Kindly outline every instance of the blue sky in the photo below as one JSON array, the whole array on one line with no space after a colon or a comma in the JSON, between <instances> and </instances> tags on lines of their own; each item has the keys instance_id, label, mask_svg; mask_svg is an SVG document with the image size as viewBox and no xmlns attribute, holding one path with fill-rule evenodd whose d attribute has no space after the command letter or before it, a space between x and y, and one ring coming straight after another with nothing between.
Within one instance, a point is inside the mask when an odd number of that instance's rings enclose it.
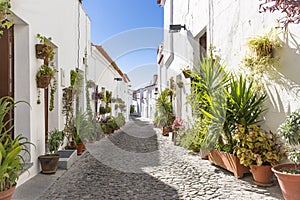
<instances>
[{"instance_id":1,"label":"blue sky","mask_svg":"<svg viewBox=\"0 0 300 200\"><path fill-rule=\"evenodd\" d=\"M140 85L144 82L148 82L151 80L157 69L156 62L156 49L159 43L163 42L163 33L162 29L163 25L163 8L159 7L155 0L111 0L107 1L99 0L83 0L83 5L91 20L91 37L94 44L102 45L121 69L123 72L127 73L132 81L134 86ZM145 75L141 77L141 71L145 71ZM151 29L150 27L155 28L157 29Z\"/></svg>"}]
</instances>

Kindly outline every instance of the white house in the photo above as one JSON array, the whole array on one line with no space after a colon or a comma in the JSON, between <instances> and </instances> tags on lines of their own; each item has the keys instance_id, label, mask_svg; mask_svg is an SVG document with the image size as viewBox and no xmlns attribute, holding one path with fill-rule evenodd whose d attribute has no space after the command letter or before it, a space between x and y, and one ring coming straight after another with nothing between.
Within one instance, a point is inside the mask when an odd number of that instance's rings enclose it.
<instances>
[{"instance_id":1,"label":"white house","mask_svg":"<svg viewBox=\"0 0 300 200\"><path fill-rule=\"evenodd\" d=\"M158 75L154 75L153 78L153 79L150 84L142 88L140 88L134 91L133 94L133 104L135 107L136 115L140 116L147 119L152 120L154 119L155 109L155 105L158 92L158 83L157 85L158 79Z\"/></svg>"},{"instance_id":2,"label":"white house","mask_svg":"<svg viewBox=\"0 0 300 200\"><path fill-rule=\"evenodd\" d=\"M18 182L18 186L41 171L37 156L45 154L45 139L47 125L48 123L48 130L55 128L62 130L64 127L64 117L62 114L62 89L66 87L70 86L70 70L77 68L80 72L84 73L85 69L84 59L90 54L90 21L79 0L53 0L49 1L29 0L23 1L11 0L13 16L15 25L10 31L6 31L0 41L2 47L8 48L1 48L0 59L1 76L0 84L2 88L0 92L0 96L10 95L17 101L22 100L27 102L31 105L19 104L15 110L14 118L15 128L15 135L22 134L28 138L36 147L30 146L31 159L28 161L32 166L28 169L29 173L26 172L22 174ZM39 42L37 38L38 33L44 36L52 38L51 42L55 47L54 67L56 71L57 89L55 95L54 110L51 112L45 109L44 94L44 89L41 89L41 104L37 104L38 91L35 76L43 61L36 58L35 45ZM81 106L85 105L83 100Z\"/></svg>"},{"instance_id":3,"label":"white house","mask_svg":"<svg viewBox=\"0 0 300 200\"><path fill-rule=\"evenodd\" d=\"M283 16L279 12L269 13L259 13L259 6L262 1L240 1L230 0L226 1L214 0L159 0L158 3L164 8L164 26L165 32L163 45L159 48L158 59L159 77L161 88L167 87L171 76L176 82L181 80L186 83L190 81L184 78L181 70L185 68L192 68L197 64L199 57L203 54L207 53L210 44L216 47L217 52L221 57L227 66L234 70L238 70L247 48L246 43L249 37L262 34L277 26L277 19ZM269 80L267 84L269 100L268 107L268 111L265 117L266 122L264 128L275 131L281 123L285 115L299 107L299 80L300 70L298 64L300 61L299 51L300 33L300 25L290 24L287 31L282 31L279 36L285 44L283 48L276 53L280 58L280 67L278 70L283 80L281 83L275 81ZM184 87L176 89L175 114L187 120L190 115L190 109L185 102L186 97L190 92L190 88L188 83Z\"/></svg>"},{"instance_id":4,"label":"white house","mask_svg":"<svg viewBox=\"0 0 300 200\"><path fill-rule=\"evenodd\" d=\"M107 90L112 92L113 98L121 98L125 103L127 109L114 108L116 107L112 106L112 111L114 117L117 113L122 112L127 120L129 120L129 114L130 110L129 107L131 103L129 97L130 97L129 90L129 86L130 80L127 75L123 73L117 65L111 58L102 46L91 44L91 54L88 60L88 79L93 80L98 88L97 91L99 92ZM91 100L93 105L92 108L94 112L100 112L94 109L99 106L95 106L95 101ZM96 92L96 88L94 88L92 92Z\"/></svg>"}]
</instances>

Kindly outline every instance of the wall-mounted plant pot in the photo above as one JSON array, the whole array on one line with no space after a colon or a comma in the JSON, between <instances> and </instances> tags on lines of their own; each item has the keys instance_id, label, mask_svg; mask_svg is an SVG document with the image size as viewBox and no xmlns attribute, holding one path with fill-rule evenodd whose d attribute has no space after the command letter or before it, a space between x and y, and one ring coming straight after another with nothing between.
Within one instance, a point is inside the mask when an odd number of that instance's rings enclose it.
<instances>
[{"instance_id":1,"label":"wall-mounted plant pot","mask_svg":"<svg viewBox=\"0 0 300 200\"><path fill-rule=\"evenodd\" d=\"M49 75L41 75L37 80L37 87L40 88L47 88L49 85L51 80L51 76Z\"/></svg>"},{"instance_id":2,"label":"wall-mounted plant pot","mask_svg":"<svg viewBox=\"0 0 300 200\"><path fill-rule=\"evenodd\" d=\"M56 173L59 159L59 155L57 154L52 154L54 155L50 154L52 155L42 155L38 157L39 160L41 164L42 169L42 173L45 174L52 174Z\"/></svg>"},{"instance_id":3,"label":"wall-mounted plant pot","mask_svg":"<svg viewBox=\"0 0 300 200\"><path fill-rule=\"evenodd\" d=\"M36 58L41 59L45 59L47 57L47 53L45 52L45 48L46 48L48 47L44 44L36 44L35 49L36 47Z\"/></svg>"},{"instance_id":4,"label":"wall-mounted plant pot","mask_svg":"<svg viewBox=\"0 0 300 200\"><path fill-rule=\"evenodd\" d=\"M185 69L187 70L182 70L182 72L185 78L190 78L191 72L191 70Z\"/></svg>"},{"instance_id":5,"label":"wall-mounted plant pot","mask_svg":"<svg viewBox=\"0 0 300 200\"><path fill-rule=\"evenodd\" d=\"M178 89L179 88L183 88L184 84L182 81L181 81L177 82Z\"/></svg>"}]
</instances>

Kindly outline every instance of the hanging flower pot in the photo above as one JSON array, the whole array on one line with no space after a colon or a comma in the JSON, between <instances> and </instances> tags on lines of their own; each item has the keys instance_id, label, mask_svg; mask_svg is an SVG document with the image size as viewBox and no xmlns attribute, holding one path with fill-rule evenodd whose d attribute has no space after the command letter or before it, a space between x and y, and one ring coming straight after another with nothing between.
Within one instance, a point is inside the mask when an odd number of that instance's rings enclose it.
<instances>
[{"instance_id":1,"label":"hanging flower pot","mask_svg":"<svg viewBox=\"0 0 300 200\"><path fill-rule=\"evenodd\" d=\"M47 56L48 55L46 50L47 46L44 44L36 44L35 49L36 47L36 58L41 59L45 59Z\"/></svg>"},{"instance_id":2,"label":"hanging flower pot","mask_svg":"<svg viewBox=\"0 0 300 200\"><path fill-rule=\"evenodd\" d=\"M182 71L182 72L185 78L190 78L191 72L191 70L187 69L183 70Z\"/></svg>"},{"instance_id":3,"label":"hanging flower pot","mask_svg":"<svg viewBox=\"0 0 300 200\"><path fill-rule=\"evenodd\" d=\"M40 88L48 88L49 85L52 77L51 75L40 75L37 79L37 87Z\"/></svg>"}]
</instances>

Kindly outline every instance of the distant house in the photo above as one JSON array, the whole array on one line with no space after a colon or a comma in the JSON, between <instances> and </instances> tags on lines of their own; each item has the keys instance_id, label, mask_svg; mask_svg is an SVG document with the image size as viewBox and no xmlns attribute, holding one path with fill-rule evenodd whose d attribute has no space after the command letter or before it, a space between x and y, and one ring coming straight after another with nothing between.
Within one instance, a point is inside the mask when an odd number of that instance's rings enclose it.
<instances>
[{"instance_id":1,"label":"distant house","mask_svg":"<svg viewBox=\"0 0 300 200\"><path fill-rule=\"evenodd\" d=\"M199 69L198 63L201 58L209 53L209 46L213 45L217 53L224 62L228 69L239 71L243 58L247 52L246 42L250 37L263 34L278 26L277 20L284 15L279 12L270 13L270 12L259 13L259 1L235 1L231 0L227 1L212 0L184 1L166 0L168 1L156 1L164 8L164 27L165 31L163 44L159 46L158 57L158 64L159 86L160 90L167 88L171 78L178 82L184 82L184 87L180 88L176 87L176 95L173 102L174 104L173 108L176 116L182 116L185 121L192 117L191 110L186 102L186 97L191 91L189 78L185 78L182 72L183 69L190 69L195 70ZM283 30L279 36L284 43L283 48L275 52L275 56L280 58L280 66L277 70L281 81L268 79L266 84L269 101L266 105L268 107L268 111L265 116L265 120L264 129L276 131L285 116L285 115L298 108L300 100L299 95L300 82L299 80L300 70L298 64L300 61L299 51L300 35L300 24L290 24L286 31Z\"/></svg>"},{"instance_id":2,"label":"distant house","mask_svg":"<svg viewBox=\"0 0 300 200\"><path fill-rule=\"evenodd\" d=\"M136 89L138 90L133 91L133 104L135 107L135 112L134 114L139 116L145 118L152 120L154 119L155 109L155 99L157 98L158 90L157 84L158 78L158 76L154 74L152 82L148 85L142 88Z\"/></svg>"}]
</instances>

